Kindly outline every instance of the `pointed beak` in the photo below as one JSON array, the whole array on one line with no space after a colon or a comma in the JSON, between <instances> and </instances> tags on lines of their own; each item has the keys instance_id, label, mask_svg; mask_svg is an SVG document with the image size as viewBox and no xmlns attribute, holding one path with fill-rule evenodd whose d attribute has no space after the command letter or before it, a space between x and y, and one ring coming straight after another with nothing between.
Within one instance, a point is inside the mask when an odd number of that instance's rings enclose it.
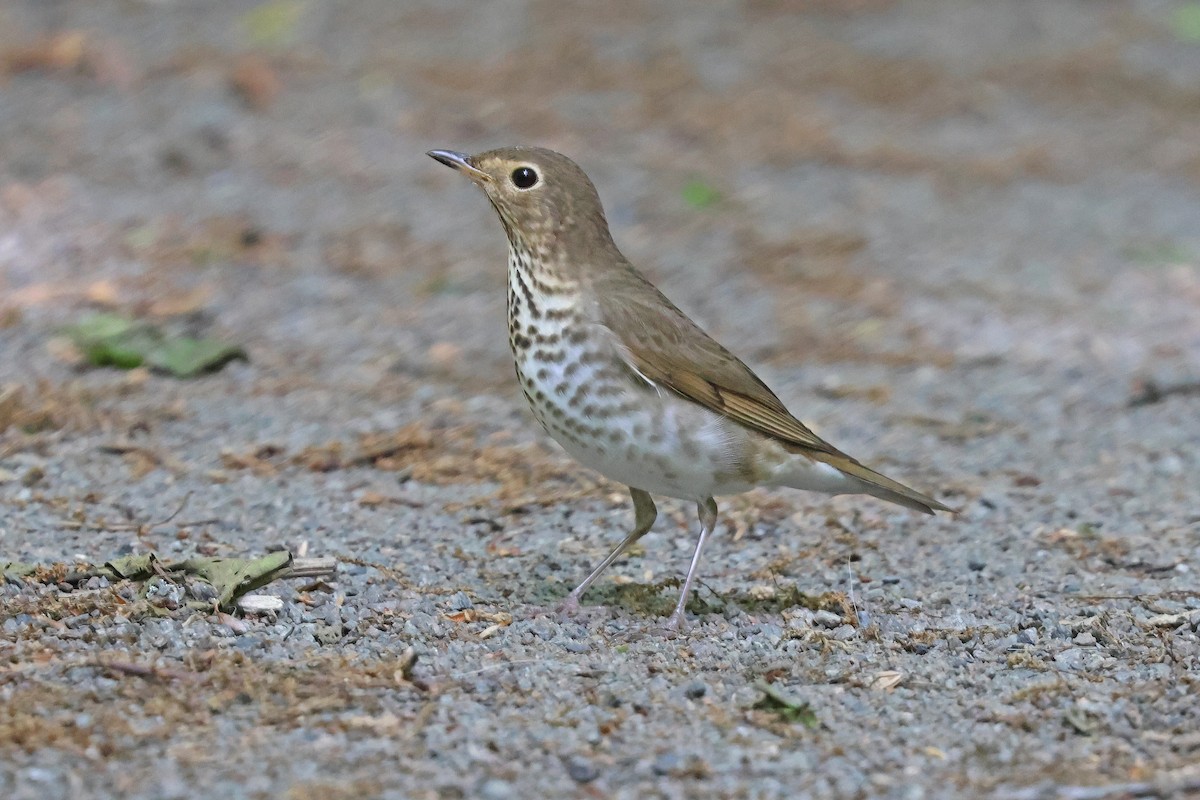
<instances>
[{"instance_id":1,"label":"pointed beak","mask_svg":"<svg viewBox=\"0 0 1200 800\"><path fill-rule=\"evenodd\" d=\"M463 174L477 184L481 185L491 181L491 176L472 165L469 156L459 152L447 150L432 150L427 152L427 155L445 165L450 167Z\"/></svg>"}]
</instances>

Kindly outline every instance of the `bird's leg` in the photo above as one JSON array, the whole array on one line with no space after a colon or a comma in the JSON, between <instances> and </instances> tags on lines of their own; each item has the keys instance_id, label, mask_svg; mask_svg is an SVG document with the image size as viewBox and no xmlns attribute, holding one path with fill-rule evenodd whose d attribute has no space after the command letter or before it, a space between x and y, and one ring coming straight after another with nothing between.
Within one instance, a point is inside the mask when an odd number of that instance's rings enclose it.
<instances>
[{"instance_id":1,"label":"bird's leg","mask_svg":"<svg viewBox=\"0 0 1200 800\"><path fill-rule=\"evenodd\" d=\"M686 618L685 609L689 595L697 574L702 552L708 536L713 532L716 522L718 509L714 499L710 497L703 502L697 504L698 515L701 523L701 531L679 599L675 609L665 625L665 629L670 632L678 632L684 629L686 625Z\"/></svg>"},{"instance_id":2,"label":"bird's leg","mask_svg":"<svg viewBox=\"0 0 1200 800\"><path fill-rule=\"evenodd\" d=\"M634 528L625 538L567 597L558 608L559 613L569 614L578 610L581 597L601 574L619 558L622 553L650 530L656 518L657 512L656 507L649 493L630 487L630 494L634 504L635 516Z\"/></svg>"}]
</instances>

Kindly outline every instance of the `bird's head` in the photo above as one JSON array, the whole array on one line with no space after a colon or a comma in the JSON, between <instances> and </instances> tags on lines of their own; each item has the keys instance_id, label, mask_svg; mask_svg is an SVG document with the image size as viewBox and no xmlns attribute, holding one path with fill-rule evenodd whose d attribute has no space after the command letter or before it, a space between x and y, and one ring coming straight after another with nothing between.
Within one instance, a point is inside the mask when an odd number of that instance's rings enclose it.
<instances>
[{"instance_id":1,"label":"bird's head","mask_svg":"<svg viewBox=\"0 0 1200 800\"><path fill-rule=\"evenodd\" d=\"M472 155L446 150L430 150L429 156L463 174L483 189L500 217L512 246L549 253L568 247L583 247L612 244L599 196L586 174L569 158L551 150L533 147L504 147Z\"/></svg>"}]
</instances>

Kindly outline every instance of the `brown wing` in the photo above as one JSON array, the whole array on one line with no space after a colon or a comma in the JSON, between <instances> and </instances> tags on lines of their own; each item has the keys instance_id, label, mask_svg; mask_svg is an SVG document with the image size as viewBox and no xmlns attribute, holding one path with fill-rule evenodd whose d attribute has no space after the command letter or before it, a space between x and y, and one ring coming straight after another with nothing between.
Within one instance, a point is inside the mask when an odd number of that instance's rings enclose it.
<instances>
[{"instance_id":1,"label":"brown wing","mask_svg":"<svg viewBox=\"0 0 1200 800\"><path fill-rule=\"evenodd\" d=\"M820 438L789 412L779 399L747 366L695 324L633 269L619 285L598 287L605 295L601 321L616 334L629 365L645 378L742 425L772 437L805 454L866 482L872 495L927 513L951 508L865 466Z\"/></svg>"},{"instance_id":2,"label":"brown wing","mask_svg":"<svg viewBox=\"0 0 1200 800\"><path fill-rule=\"evenodd\" d=\"M623 286L607 297L602 310L604 325L615 333L631 366L648 379L743 425L797 447L832 455L845 455L819 437L791 414L773 392L740 360L703 331L654 287L634 273L637 282L631 287Z\"/></svg>"}]
</instances>

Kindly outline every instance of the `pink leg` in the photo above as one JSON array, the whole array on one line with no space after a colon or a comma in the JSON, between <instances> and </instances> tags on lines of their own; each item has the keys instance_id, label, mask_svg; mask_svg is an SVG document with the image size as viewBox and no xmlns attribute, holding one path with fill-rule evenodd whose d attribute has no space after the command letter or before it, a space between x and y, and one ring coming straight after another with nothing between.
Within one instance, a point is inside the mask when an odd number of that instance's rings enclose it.
<instances>
[{"instance_id":1,"label":"pink leg","mask_svg":"<svg viewBox=\"0 0 1200 800\"><path fill-rule=\"evenodd\" d=\"M718 510L714 498L709 498L702 503L697 503L698 513L701 524L701 531L679 599L674 611L664 626L668 633L682 632L686 627L686 616L685 609L689 595L697 574L703 548L709 535L714 531Z\"/></svg>"},{"instance_id":2,"label":"pink leg","mask_svg":"<svg viewBox=\"0 0 1200 800\"><path fill-rule=\"evenodd\" d=\"M630 494L634 504L635 514L635 525L633 530L567 597L557 609L560 613L569 615L578 611L582 595L586 592L599 576L619 558L623 552L649 531L655 521L657 513L655 504L648 492L630 487Z\"/></svg>"}]
</instances>

